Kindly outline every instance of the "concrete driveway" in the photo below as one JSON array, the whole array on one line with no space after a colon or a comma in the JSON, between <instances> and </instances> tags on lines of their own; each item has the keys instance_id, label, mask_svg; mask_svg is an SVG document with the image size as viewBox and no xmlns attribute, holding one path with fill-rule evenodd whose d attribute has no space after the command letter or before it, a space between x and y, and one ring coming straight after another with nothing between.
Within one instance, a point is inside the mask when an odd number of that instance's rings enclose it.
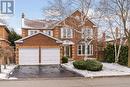
<instances>
[{"instance_id":1,"label":"concrete driveway","mask_svg":"<svg viewBox=\"0 0 130 87\"><path fill-rule=\"evenodd\" d=\"M41 65L39 66L20 66L16 69L15 70L10 76L10 77L23 78L54 78L69 77L81 77L81 76L73 72L67 70L59 65L43 65L45 66Z\"/></svg>"}]
</instances>

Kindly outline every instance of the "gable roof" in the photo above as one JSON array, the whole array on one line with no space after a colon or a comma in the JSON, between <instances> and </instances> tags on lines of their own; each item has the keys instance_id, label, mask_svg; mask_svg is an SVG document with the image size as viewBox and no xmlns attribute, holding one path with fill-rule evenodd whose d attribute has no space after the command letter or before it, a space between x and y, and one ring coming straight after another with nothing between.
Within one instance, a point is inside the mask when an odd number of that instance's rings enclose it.
<instances>
[{"instance_id":1,"label":"gable roof","mask_svg":"<svg viewBox=\"0 0 130 87\"><path fill-rule=\"evenodd\" d=\"M59 21L53 20L41 20L37 19L35 20L31 20L26 18L22 18L22 28L26 28L35 29L50 29Z\"/></svg>"},{"instance_id":2,"label":"gable roof","mask_svg":"<svg viewBox=\"0 0 130 87\"><path fill-rule=\"evenodd\" d=\"M38 32L38 33L25 37L14 42L17 43L23 43L23 40L25 40L33 36L40 34L48 37L56 41L56 43L62 43L62 41L58 39L51 36L45 34L41 32Z\"/></svg>"},{"instance_id":3,"label":"gable roof","mask_svg":"<svg viewBox=\"0 0 130 87\"><path fill-rule=\"evenodd\" d=\"M53 28L57 26L64 21L71 16L72 16L76 13L79 12L77 13L82 13L78 10L75 11L60 21L54 20L31 20L26 18L22 18L22 28L23 28L27 29L25 28L34 29L55 29ZM96 25L94 22L90 21L91 20L87 18L89 22L93 24L95 27Z\"/></svg>"}]
</instances>

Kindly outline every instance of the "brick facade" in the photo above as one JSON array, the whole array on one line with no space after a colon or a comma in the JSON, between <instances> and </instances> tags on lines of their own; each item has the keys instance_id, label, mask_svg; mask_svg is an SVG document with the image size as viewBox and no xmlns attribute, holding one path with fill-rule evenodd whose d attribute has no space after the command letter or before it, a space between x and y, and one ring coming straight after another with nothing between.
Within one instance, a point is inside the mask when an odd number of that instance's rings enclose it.
<instances>
[{"instance_id":1,"label":"brick facade","mask_svg":"<svg viewBox=\"0 0 130 87\"><path fill-rule=\"evenodd\" d=\"M84 28L88 28L92 29L93 33L92 41L91 43L93 46L93 55L87 57L92 58L96 58L97 56L97 38L98 32L97 27L95 27L96 25L88 19L86 21L84 25L80 27L78 26L79 24L80 23L73 18L74 17L79 16L80 18L81 14L79 11L75 11L72 15L63 20L63 21L56 23L54 27L43 29L44 28L39 29L33 28L22 28L22 37L27 37L28 35L28 31L33 29L34 30L40 30L38 31L43 32L43 30L52 30L53 32L53 37L59 39L63 41L65 40L69 40L73 42L75 44L69 45L71 48L71 59L74 60L80 60L84 59L84 55L78 55L77 52L78 54L77 49L79 48L77 48L81 40L82 40L81 35L80 33L76 32L76 30L81 32L81 29ZM38 35L34 37L33 36L29 39L30 38L26 39L26 41L24 43L20 44L16 44L17 48L16 54L17 62L18 64L18 48L23 47L31 47L29 46L34 47L44 46L51 47L58 47L56 46L60 47L61 51L60 50L61 54L61 58L64 54L64 46L62 45L57 44L53 42L54 41L49 39L51 38L45 37L44 38L40 35ZM73 38L61 38L61 28L67 26L68 26L72 28L73 30L74 28L73 33ZM65 26L64 24L65 22Z\"/></svg>"},{"instance_id":2,"label":"brick facade","mask_svg":"<svg viewBox=\"0 0 130 87\"><path fill-rule=\"evenodd\" d=\"M0 45L1 47L5 47L9 46L10 43L9 43L8 39L9 31L5 25L0 25Z\"/></svg>"},{"instance_id":3,"label":"brick facade","mask_svg":"<svg viewBox=\"0 0 130 87\"><path fill-rule=\"evenodd\" d=\"M23 39L23 43L17 43L16 46L16 64L20 64L18 63L19 59L19 49L22 48L60 48L61 43L56 43L56 40L55 40L44 35L40 33L36 35L35 35L24 40Z\"/></svg>"}]
</instances>

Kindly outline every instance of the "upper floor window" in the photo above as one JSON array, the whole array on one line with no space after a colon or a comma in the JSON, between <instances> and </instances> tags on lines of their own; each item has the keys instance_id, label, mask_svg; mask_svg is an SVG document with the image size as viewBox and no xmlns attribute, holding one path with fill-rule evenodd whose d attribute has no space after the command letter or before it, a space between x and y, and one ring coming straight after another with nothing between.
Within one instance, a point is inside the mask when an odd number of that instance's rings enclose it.
<instances>
[{"instance_id":1,"label":"upper floor window","mask_svg":"<svg viewBox=\"0 0 130 87\"><path fill-rule=\"evenodd\" d=\"M43 33L50 36L53 36L53 31L51 30L43 30Z\"/></svg>"},{"instance_id":2,"label":"upper floor window","mask_svg":"<svg viewBox=\"0 0 130 87\"><path fill-rule=\"evenodd\" d=\"M32 35L39 32L39 30L28 30L28 35Z\"/></svg>"},{"instance_id":3,"label":"upper floor window","mask_svg":"<svg viewBox=\"0 0 130 87\"><path fill-rule=\"evenodd\" d=\"M86 37L91 38L93 37L93 29L89 28L83 28L82 31L82 38Z\"/></svg>"},{"instance_id":4,"label":"upper floor window","mask_svg":"<svg viewBox=\"0 0 130 87\"><path fill-rule=\"evenodd\" d=\"M69 28L61 28L61 38L73 38L73 30Z\"/></svg>"}]
</instances>

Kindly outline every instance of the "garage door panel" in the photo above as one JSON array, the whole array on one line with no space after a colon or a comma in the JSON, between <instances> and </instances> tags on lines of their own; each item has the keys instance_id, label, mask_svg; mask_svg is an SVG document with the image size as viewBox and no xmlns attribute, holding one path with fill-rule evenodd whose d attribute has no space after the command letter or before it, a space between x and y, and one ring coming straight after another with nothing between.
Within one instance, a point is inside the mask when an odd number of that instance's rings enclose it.
<instances>
[{"instance_id":1,"label":"garage door panel","mask_svg":"<svg viewBox=\"0 0 130 87\"><path fill-rule=\"evenodd\" d=\"M39 64L39 49L37 48L23 48L19 49L19 64L22 65L35 65Z\"/></svg>"},{"instance_id":2,"label":"garage door panel","mask_svg":"<svg viewBox=\"0 0 130 87\"><path fill-rule=\"evenodd\" d=\"M41 51L41 64L60 64L60 49L58 48L42 48Z\"/></svg>"}]
</instances>

